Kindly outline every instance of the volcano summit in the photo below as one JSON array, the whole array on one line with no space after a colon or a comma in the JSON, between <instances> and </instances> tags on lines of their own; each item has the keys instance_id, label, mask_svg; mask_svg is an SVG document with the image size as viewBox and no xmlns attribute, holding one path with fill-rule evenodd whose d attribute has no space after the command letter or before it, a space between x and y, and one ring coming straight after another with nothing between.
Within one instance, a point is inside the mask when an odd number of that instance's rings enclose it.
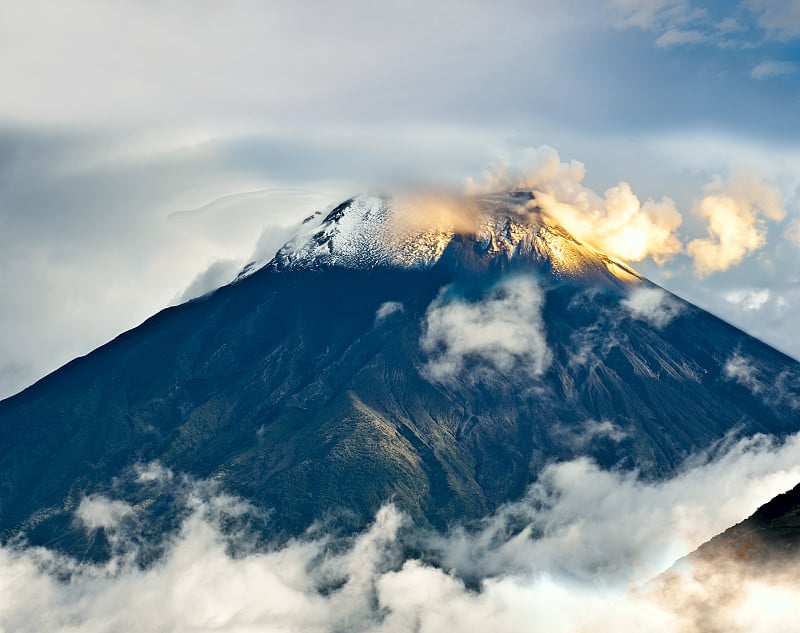
<instances>
[{"instance_id":1,"label":"volcano summit","mask_svg":"<svg viewBox=\"0 0 800 633\"><path fill-rule=\"evenodd\" d=\"M75 528L71 517L82 497L111 493L166 530L169 519L164 499L147 487L128 485L141 465L157 461L174 472L209 479L271 513L268 526L274 533L295 534L319 520L341 515L359 526L390 498L420 524L437 528L481 517L521 495L547 463L586 455L604 467L638 471L646 479L671 475L688 455L715 447L732 435L787 434L800 430L800 366L796 361L648 282L629 267L579 241L537 209L530 193L471 199L465 222L456 222L438 206L418 204L410 210L381 197L357 197L309 218L269 263L249 265L234 282L196 300L166 310L86 356L75 360L0 405L0 529L6 539L22 530L32 543L54 543L73 551L86 547L84 532Z\"/></svg>"}]
</instances>

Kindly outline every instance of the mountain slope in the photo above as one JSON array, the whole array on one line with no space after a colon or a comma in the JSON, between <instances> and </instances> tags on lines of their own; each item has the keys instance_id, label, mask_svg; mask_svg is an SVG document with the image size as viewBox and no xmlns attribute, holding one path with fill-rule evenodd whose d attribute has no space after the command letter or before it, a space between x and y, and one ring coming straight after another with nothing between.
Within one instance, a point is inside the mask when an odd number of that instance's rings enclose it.
<instances>
[{"instance_id":1,"label":"mountain slope","mask_svg":"<svg viewBox=\"0 0 800 633\"><path fill-rule=\"evenodd\" d=\"M623 265L580 243L540 214L518 211L519 198L484 200L487 211L472 233L436 227L399 234L386 228L395 211L382 199L355 199L317 217L266 266L205 297L165 311L85 357L77 359L16 396L0 402L0 529L7 538L21 528L33 542L55 542L70 550L85 546L72 524L73 512L84 494L111 492L137 505L158 526L169 517L152 491L132 484L136 465L156 460L175 471L212 480L272 512L271 530L293 534L333 512L343 511L358 525L390 497L420 523L437 526L481 516L519 495L548 461L589 454L605 467L636 468L649 478L669 474L689 453L712 446L732 432L781 434L800 430L800 412L791 398L800 382L798 363L716 318L657 289ZM642 308L634 299L642 289L653 293Z\"/></svg>"},{"instance_id":2,"label":"mountain slope","mask_svg":"<svg viewBox=\"0 0 800 633\"><path fill-rule=\"evenodd\" d=\"M717 565L735 563L745 564L757 569L761 567L765 569L789 563L797 564L800 560L800 483L795 488L779 495L759 508L753 515L704 544L689 556L690 561L700 561Z\"/></svg>"}]
</instances>

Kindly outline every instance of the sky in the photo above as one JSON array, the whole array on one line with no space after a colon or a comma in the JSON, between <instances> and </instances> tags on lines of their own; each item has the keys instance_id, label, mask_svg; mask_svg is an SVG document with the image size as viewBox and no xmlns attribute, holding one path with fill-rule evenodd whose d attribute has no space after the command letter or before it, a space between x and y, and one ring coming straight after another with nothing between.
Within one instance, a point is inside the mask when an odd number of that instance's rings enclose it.
<instances>
[{"instance_id":1,"label":"sky","mask_svg":"<svg viewBox=\"0 0 800 633\"><path fill-rule=\"evenodd\" d=\"M800 124L800 0L754 0L700 3L687 0L447 1L432 4L411 0L282 3L267 1L0 1L0 397L14 393L74 357L86 353L163 308L227 282L245 262L276 250L299 219L357 192L402 186L458 188L488 181L499 170L534 188L574 230L613 249L611 225L660 235L644 253L622 252L640 272L670 290L800 359Z\"/></svg>"}]
</instances>

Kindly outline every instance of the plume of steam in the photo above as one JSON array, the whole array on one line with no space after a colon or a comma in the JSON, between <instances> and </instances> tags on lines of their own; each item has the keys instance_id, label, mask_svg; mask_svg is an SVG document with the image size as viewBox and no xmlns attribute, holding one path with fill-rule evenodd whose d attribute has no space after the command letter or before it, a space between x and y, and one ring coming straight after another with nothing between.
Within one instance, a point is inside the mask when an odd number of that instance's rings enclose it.
<instances>
[{"instance_id":1,"label":"plume of steam","mask_svg":"<svg viewBox=\"0 0 800 633\"><path fill-rule=\"evenodd\" d=\"M731 266L738 263L747 255L765 245L767 229L765 219L779 221L785 218L786 213L780 192L758 179L750 176L738 175L727 181L717 179L707 186L705 196L696 208L696 213L707 221L707 237L692 240L687 247L688 254L693 258L695 271L701 277L714 272L727 270Z\"/></svg>"},{"instance_id":2,"label":"plume of steam","mask_svg":"<svg viewBox=\"0 0 800 633\"><path fill-rule=\"evenodd\" d=\"M659 266L682 251L682 244L676 233L683 220L672 199L665 197L658 201L648 200L643 203L633 192L629 184L622 182L606 191L602 197L584 185L585 167L579 161L562 162L557 151L547 146L528 150L512 162L502 161L484 175L480 181L469 179L466 190L473 194L521 189L533 191L535 198L535 204L580 240L619 259L635 262L651 257Z\"/></svg>"}]
</instances>

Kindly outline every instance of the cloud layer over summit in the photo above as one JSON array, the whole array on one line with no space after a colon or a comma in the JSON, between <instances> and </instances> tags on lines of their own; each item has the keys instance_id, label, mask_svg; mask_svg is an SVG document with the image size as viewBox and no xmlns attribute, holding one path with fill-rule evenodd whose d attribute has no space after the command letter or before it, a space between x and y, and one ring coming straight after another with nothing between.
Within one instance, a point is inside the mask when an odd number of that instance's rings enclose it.
<instances>
[{"instance_id":1,"label":"cloud layer over summit","mask_svg":"<svg viewBox=\"0 0 800 633\"><path fill-rule=\"evenodd\" d=\"M335 3L224 2L171 2L11 0L0 4L0 294L0 396L9 395L73 357L86 352L173 301L202 293L228 280L253 253L262 258L277 248L297 219L365 189L418 186L458 189L500 163L524 166L534 148L556 147L561 165L580 159L586 170L566 172L571 189L542 188L554 214L608 243L620 226L647 240L622 254L658 283L798 357L800 342L791 318L800 308L800 125L800 3L796 0L745 0L729 3L662 0L443 2L347 0Z\"/></svg>"}]
</instances>

